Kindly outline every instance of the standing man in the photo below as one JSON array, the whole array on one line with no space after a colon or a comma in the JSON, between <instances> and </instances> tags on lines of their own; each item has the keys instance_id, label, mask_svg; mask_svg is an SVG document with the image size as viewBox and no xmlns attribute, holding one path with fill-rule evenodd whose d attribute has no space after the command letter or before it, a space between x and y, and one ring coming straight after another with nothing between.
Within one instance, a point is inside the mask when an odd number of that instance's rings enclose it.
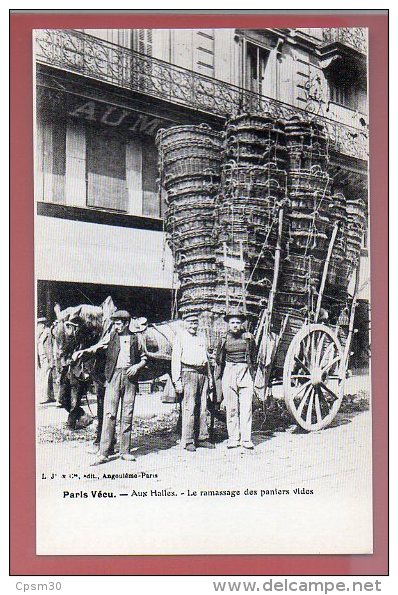
<instances>
[{"instance_id":1,"label":"standing man","mask_svg":"<svg viewBox=\"0 0 398 595\"><path fill-rule=\"evenodd\" d=\"M228 448L235 448L241 446L246 449L254 449L251 438L252 416L253 385L257 356L257 350L254 337L251 333L245 331L243 324L247 317L239 311L232 311L223 317L228 324L228 332L226 337L220 339L216 352L216 362L215 379L219 391L221 379L222 395L218 396L225 399L228 436Z\"/></svg>"},{"instance_id":2,"label":"standing man","mask_svg":"<svg viewBox=\"0 0 398 595\"><path fill-rule=\"evenodd\" d=\"M184 327L173 343L171 369L173 382L177 393L181 395L182 401L182 427L181 446L190 452L196 451L196 447L216 448L209 440L206 415L207 390L212 384L205 337L198 333L198 316L194 314L187 314L184 319Z\"/></svg>"},{"instance_id":3,"label":"standing man","mask_svg":"<svg viewBox=\"0 0 398 595\"><path fill-rule=\"evenodd\" d=\"M114 323L112 332L100 342L85 351L94 353L99 349L107 349L106 355L105 372L106 384L102 430L100 444L100 454L95 464L106 462L113 447L119 403L121 400L120 449L120 456L122 460L134 461L135 457L130 452L130 447L133 415L135 399L137 388L137 378L140 370L145 366L147 358L139 344L137 335L129 330L131 316L127 311L119 310L112 317Z\"/></svg>"},{"instance_id":4,"label":"standing man","mask_svg":"<svg viewBox=\"0 0 398 595\"><path fill-rule=\"evenodd\" d=\"M53 377L52 375L55 364L53 354L51 331L47 324L47 320L44 316L37 319L37 389L38 399L41 404L55 402L54 394Z\"/></svg>"},{"instance_id":5,"label":"standing man","mask_svg":"<svg viewBox=\"0 0 398 595\"><path fill-rule=\"evenodd\" d=\"M76 341L81 347L85 342L81 327L81 319L76 315L68 319L67 323L73 338L72 344L62 350L58 357L59 377L59 386L58 399L63 408L68 412L68 416L66 424L68 428L72 430L81 429L91 424L93 420L91 415L87 414L82 406L82 400L89 390L90 378L90 374L86 369L84 363L75 360L72 353Z\"/></svg>"}]
</instances>

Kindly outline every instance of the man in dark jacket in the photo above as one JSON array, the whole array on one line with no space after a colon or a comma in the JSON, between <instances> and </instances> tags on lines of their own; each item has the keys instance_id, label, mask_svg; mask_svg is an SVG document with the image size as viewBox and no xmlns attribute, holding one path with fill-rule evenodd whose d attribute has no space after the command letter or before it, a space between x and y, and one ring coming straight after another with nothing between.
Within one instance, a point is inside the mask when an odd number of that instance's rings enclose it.
<instances>
[{"instance_id":1,"label":"man in dark jacket","mask_svg":"<svg viewBox=\"0 0 398 595\"><path fill-rule=\"evenodd\" d=\"M55 402L54 393L53 376L53 372L55 365L52 347L52 340L50 328L48 326L46 317L41 317L37 319L37 382L36 387L39 403L46 403Z\"/></svg>"},{"instance_id":2,"label":"man in dark jacket","mask_svg":"<svg viewBox=\"0 0 398 595\"><path fill-rule=\"evenodd\" d=\"M114 438L119 404L121 400L120 455L120 459L134 461L135 457L130 452L130 446L133 414L139 370L146 365L146 357L138 342L137 335L129 330L129 326L131 318L129 312L121 310L116 312L112 317L114 323L112 332L100 342L86 351L95 352L100 349L107 349L105 369L106 385L103 423L100 444L100 454L95 464L106 462L112 449Z\"/></svg>"},{"instance_id":3,"label":"man in dark jacket","mask_svg":"<svg viewBox=\"0 0 398 595\"><path fill-rule=\"evenodd\" d=\"M246 449L254 449L251 438L252 416L253 382L255 376L257 356L257 349L253 335L245 331L243 326L246 316L239 311L231 311L224 318L228 323L228 332L226 337L220 339L216 352L215 380L219 399L224 398L226 409L228 437L228 448L234 448L240 445ZM222 395L219 393L222 388Z\"/></svg>"}]
</instances>

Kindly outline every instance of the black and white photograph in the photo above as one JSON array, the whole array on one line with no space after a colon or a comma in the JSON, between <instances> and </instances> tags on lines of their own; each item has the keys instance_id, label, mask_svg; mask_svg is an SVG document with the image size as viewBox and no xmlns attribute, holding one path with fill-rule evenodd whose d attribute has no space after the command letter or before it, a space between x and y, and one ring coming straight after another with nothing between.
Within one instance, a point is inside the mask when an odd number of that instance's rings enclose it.
<instances>
[{"instance_id":1,"label":"black and white photograph","mask_svg":"<svg viewBox=\"0 0 398 595\"><path fill-rule=\"evenodd\" d=\"M37 29L33 32L36 343L36 554L41 555L345 554L373 553L372 515L371 320L369 253L368 138L368 36L366 28L196 29Z\"/></svg>"}]
</instances>

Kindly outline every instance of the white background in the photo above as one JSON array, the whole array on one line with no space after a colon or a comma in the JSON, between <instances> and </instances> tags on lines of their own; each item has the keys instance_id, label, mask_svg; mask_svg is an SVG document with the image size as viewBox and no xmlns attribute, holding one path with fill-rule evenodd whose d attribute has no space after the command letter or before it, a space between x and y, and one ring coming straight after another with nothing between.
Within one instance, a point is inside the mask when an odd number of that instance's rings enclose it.
<instances>
[{"instance_id":1,"label":"white background","mask_svg":"<svg viewBox=\"0 0 398 595\"><path fill-rule=\"evenodd\" d=\"M397 102L397 82L398 30L397 9L393 8L390 14L390 93L391 97L390 134L392 140L390 148L390 231L390 332L392 340L390 347L390 367L394 371L398 357L398 342L394 341L398 326L398 310L395 306L398 290L396 263L398 259L397 228L398 215L397 174L398 157L396 144L393 139L398 137L396 110ZM199 594L214 593L212 585L213 577L61 577L62 593L77 593L94 592L98 595L117 588L126 593L148 593ZM398 402L397 376L390 378L390 491L390 560L390 577L378 577L381 582L382 593L397 593L398 587L398 520L397 459L398 443L396 427L398 422ZM42 580L37 577L8 577L8 533L5 529L8 525L8 491L3 480L0 509L3 514L0 560L1 584L3 593L17 593L16 584L20 580L26 583L55 581L57 577L46 577ZM171 6L146 0L145 3L119 2L116 8L125 10L144 9L192 9L209 10L213 9L236 10L263 9L265 5L261 2L240 3L231 1L205 2L190 6L184 2L176 2ZM8 16L6 12L9 8L33 10L38 6L34 3L25 2L20 5L15 4L1 9L2 34L0 40L4 69L3 77L5 82L8 48ZM6 201L4 189L0 239L1 244L1 279L8 278L8 264L6 256L8 252L8 223L5 210ZM349 2L335 0L329 8L336 10L349 8L358 10L387 9L392 3L384 2L379 4L367 2ZM1 363L6 367L8 349L6 340L5 319L8 308L8 297L3 289L1 297L3 324ZM4 480L7 466L8 435L6 430L8 415L3 405L3 428L1 434L1 448ZM266 8L279 9L302 9L317 10L320 6L319 2L296 3L280 1ZM2 181L7 179L8 140L3 127L1 163L3 170ZM111 5L100 2L84 2L84 9L111 9ZM5 125L8 109L8 95L5 89L1 95L2 111ZM55 2L42 1L39 9L55 9ZM67 8L71 10L81 8L81 3L68 2ZM3 384L2 389L5 404L7 387ZM257 577L258 582L263 582L262 577ZM336 582L338 577L328 577ZM347 584L352 578L346 577Z\"/></svg>"}]
</instances>

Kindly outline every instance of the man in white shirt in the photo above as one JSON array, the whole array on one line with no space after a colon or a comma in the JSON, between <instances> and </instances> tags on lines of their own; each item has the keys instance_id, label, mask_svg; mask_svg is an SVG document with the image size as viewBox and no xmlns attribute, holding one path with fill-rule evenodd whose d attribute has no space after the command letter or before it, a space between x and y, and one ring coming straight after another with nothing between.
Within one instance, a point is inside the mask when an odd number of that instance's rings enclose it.
<instances>
[{"instance_id":1,"label":"man in white shirt","mask_svg":"<svg viewBox=\"0 0 398 595\"><path fill-rule=\"evenodd\" d=\"M198 316L194 314L189 314L184 317L184 327L173 342L171 367L172 371L172 378L176 391L182 398L182 429L181 446L190 452L196 451L196 447L214 448L214 444L209 441L209 435L207 425L206 412L207 392L211 378L205 337L198 333Z\"/></svg>"}]
</instances>

